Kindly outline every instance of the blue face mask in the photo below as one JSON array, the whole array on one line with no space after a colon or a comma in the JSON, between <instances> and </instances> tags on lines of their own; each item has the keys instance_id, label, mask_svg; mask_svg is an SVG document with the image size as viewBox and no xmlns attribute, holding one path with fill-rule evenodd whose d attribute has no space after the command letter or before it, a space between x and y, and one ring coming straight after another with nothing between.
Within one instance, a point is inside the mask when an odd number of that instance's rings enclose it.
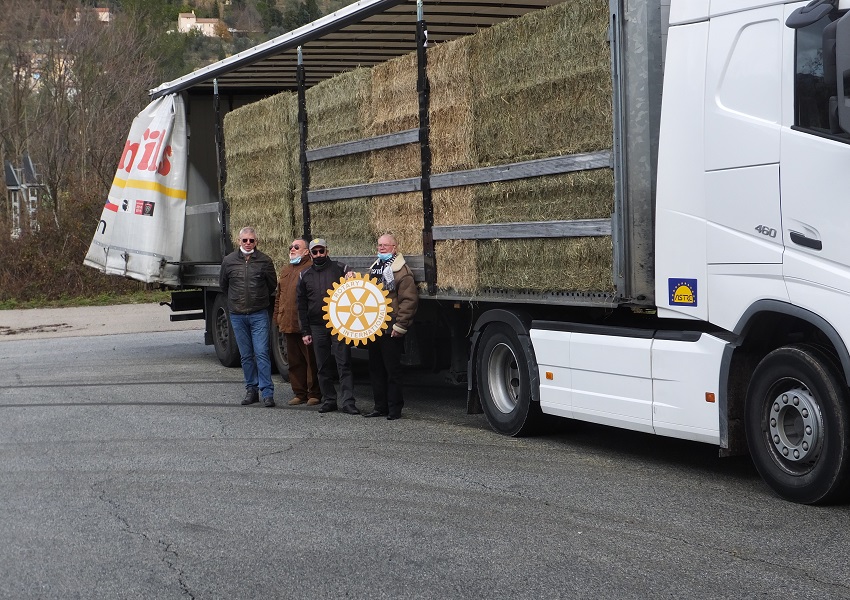
<instances>
[{"instance_id":1,"label":"blue face mask","mask_svg":"<svg viewBox=\"0 0 850 600\"><path fill-rule=\"evenodd\" d=\"M293 264L299 264L302 260L303 257L299 257L301 256L294 258L290 258L290 263Z\"/></svg>"},{"instance_id":2,"label":"blue face mask","mask_svg":"<svg viewBox=\"0 0 850 600\"><path fill-rule=\"evenodd\" d=\"M386 261L392 258L393 254L391 253L378 253L377 256L379 261Z\"/></svg>"}]
</instances>

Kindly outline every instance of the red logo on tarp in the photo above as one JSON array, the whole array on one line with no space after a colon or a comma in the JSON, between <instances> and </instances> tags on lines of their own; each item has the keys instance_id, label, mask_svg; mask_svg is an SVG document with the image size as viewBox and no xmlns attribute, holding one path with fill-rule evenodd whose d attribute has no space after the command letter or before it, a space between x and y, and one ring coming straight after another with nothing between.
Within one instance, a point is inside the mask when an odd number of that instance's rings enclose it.
<instances>
[{"instance_id":1,"label":"red logo on tarp","mask_svg":"<svg viewBox=\"0 0 850 600\"><path fill-rule=\"evenodd\" d=\"M134 211L136 215L153 216L154 212L155 202L149 201L137 200L135 206L135 211Z\"/></svg>"}]
</instances>

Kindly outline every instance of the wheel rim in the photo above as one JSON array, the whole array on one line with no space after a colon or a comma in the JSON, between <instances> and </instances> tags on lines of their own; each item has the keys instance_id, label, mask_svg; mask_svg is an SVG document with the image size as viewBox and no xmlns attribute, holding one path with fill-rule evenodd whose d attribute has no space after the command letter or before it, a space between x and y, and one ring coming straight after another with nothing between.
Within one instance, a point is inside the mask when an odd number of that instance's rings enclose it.
<instances>
[{"instance_id":1,"label":"wheel rim","mask_svg":"<svg viewBox=\"0 0 850 600\"><path fill-rule=\"evenodd\" d=\"M488 378L490 393L496 408L504 414L509 414L516 409L520 394L520 375L517 358L510 346L504 343L499 343L492 350L488 363Z\"/></svg>"},{"instance_id":2,"label":"wheel rim","mask_svg":"<svg viewBox=\"0 0 850 600\"><path fill-rule=\"evenodd\" d=\"M224 309L219 309L215 315L216 327L215 335L219 345L222 348L229 348L229 338L228 315Z\"/></svg>"},{"instance_id":3,"label":"wheel rim","mask_svg":"<svg viewBox=\"0 0 850 600\"><path fill-rule=\"evenodd\" d=\"M820 456L823 445L824 431L821 411L817 400L808 388L799 381L792 380L775 385L772 393L768 395L765 410L767 443L775 462L788 472L797 475L805 473L812 469Z\"/></svg>"}]
</instances>

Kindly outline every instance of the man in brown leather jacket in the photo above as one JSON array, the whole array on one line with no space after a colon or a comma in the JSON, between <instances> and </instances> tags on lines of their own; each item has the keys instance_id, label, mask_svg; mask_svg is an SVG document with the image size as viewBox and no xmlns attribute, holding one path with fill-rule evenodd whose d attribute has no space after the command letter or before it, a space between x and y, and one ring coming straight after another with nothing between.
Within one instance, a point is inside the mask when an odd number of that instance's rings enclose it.
<instances>
[{"instance_id":1,"label":"man in brown leather jacket","mask_svg":"<svg viewBox=\"0 0 850 600\"><path fill-rule=\"evenodd\" d=\"M274 311L274 318L280 332L284 335L289 365L289 381L295 397L287 403L292 406L306 403L311 406L320 404L321 395L318 382L316 360L312 345L305 345L303 341L298 316L296 294L300 273L312 265L312 261L308 248L308 242L301 238L293 240L289 248L290 264L281 269Z\"/></svg>"},{"instance_id":2,"label":"man in brown leather jacket","mask_svg":"<svg viewBox=\"0 0 850 600\"><path fill-rule=\"evenodd\" d=\"M397 241L392 234L384 234L378 240L377 251L377 259L370 268L369 275L377 279L389 293L392 309L390 328L367 345L369 357L369 369L375 404L373 411L363 415L367 417L385 416L389 421L400 418L403 405L402 372L400 357L404 348L404 336L411 326L418 307L418 291L412 272L405 262L403 255L398 250Z\"/></svg>"}]
</instances>

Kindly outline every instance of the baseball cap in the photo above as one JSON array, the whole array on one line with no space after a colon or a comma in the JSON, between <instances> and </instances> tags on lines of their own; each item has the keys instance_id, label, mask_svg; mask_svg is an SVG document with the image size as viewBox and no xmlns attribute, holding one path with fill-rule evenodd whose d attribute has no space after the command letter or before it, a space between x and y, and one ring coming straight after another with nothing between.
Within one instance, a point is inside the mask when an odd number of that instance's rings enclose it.
<instances>
[{"instance_id":1,"label":"baseball cap","mask_svg":"<svg viewBox=\"0 0 850 600\"><path fill-rule=\"evenodd\" d=\"M317 238L310 241L309 246L309 251L316 247L322 247L327 248L327 243L325 239L321 238Z\"/></svg>"}]
</instances>

